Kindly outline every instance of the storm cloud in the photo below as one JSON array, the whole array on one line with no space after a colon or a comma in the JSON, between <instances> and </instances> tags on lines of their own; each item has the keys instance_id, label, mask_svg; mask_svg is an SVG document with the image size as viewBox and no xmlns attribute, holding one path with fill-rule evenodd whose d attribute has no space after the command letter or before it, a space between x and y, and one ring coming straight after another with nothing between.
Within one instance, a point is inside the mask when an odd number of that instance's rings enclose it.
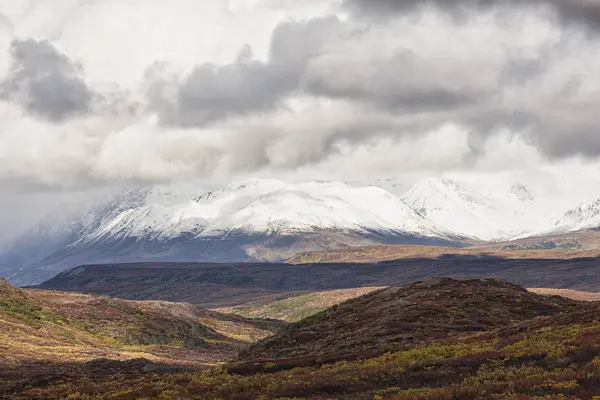
<instances>
[{"instance_id":1,"label":"storm cloud","mask_svg":"<svg viewBox=\"0 0 600 400\"><path fill-rule=\"evenodd\" d=\"M581 24L594 29L600 28L600 3L595 0L345 0L345 6L350 10L368 15L375 15L387 17L408 13L417 10L423 11L429 7L434 7L453 15L465 17L474 13L485 12L495 8L528 9L529 12L539 12L540 7L546 6L555 11L560 20L565 23ZM536 10L530 7L538 7Z\"/></svg>"},{"instance_id":2,"label":"storm cloud","mask_svg":"<svg viewBox=\"0 0 600 400\"><path fill-rule=\"evenodd\" d=\"M10 74L0 87L0 95L19 103L30 112L54 122L59 122L70 117L87 113L93 95L83 79L80 68L65 55L61 53L49 42L44 40L40 41L29 39L13 41L11 47L12 64Z\"/></svg>"}]
</instances>

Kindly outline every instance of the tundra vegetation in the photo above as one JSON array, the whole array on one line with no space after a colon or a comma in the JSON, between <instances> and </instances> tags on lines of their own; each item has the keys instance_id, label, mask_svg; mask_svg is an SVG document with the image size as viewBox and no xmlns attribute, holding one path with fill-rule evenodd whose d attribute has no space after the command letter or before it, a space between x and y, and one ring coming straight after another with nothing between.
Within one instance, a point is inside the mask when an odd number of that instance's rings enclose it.
<instances>
[{"instance_id":1,"label":"tundra vegetation","mask_svg":"<svg viewBox=\"0 0 600 400\"><path fill-rule=\"evenodd\" d=\"M267 320L234 319L213 313L219 324L178 325L191 314L169 304L149 304L96 297L94 301L104 302L100 308L78 307L79 319L70 315L50 297L65 295L58 293L19 290L4 284L0 302L2 363L1 390L4 398L17 399L289 399L597 399L600 392L600 304L532 293L517 286L494 280L459 281L448 279L437 279L378 290L343 303L287 326ZM119 332L129 332L110 342L106 329L115 330L105 315L97 316L86 312L100 313L107 307L129 315L118 326ZM191 362L219 346L232 346L238 353L224 352L220 361ZM160 347L184 352L194 351L186 363L177 362L177 352L161 359L157 354ZM146 331L160 315L173 317L167 331ZM161 315L157 309L170 311ZM37 353L47 346L48 352Z\"/></svg>"}]
</instances>

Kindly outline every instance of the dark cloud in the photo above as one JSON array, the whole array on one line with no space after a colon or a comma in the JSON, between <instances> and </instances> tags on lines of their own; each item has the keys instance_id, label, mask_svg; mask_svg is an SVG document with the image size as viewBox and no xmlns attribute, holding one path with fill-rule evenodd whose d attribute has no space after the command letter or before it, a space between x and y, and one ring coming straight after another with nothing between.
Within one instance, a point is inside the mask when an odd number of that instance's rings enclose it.
<instances>
[{"instance_id":1,"label":"dark cloud","mask_svg":"<svg viewBox=\"0 0 600 400\"><path fill-rule=\"evenodd\" d=\"M289 72L252 59L251 50L248 46L242 50L239 57L234 63L223 66L218 66L211 64L204 64L195 68L189 75L185 77L176 90L175 101L159 111L165 123L186 126L198 126L233 115L237 115L266 110L276 107L279 101L284 94L296 87L294 76L290 76ZM152 103L159 108L164 105L164 92L155 90L152 94Z\"/></svg>"},{"instance_id":2,"label":"dark cloud","mask_svg":"<svg viewBox=\"0 0 600 400\"><path fill-rule=\"evenodd\" d=\"M8 77L0 87L0 95L4 98L19 102L27 110L33 114L55 122L61 121L73 116L87 112L93 96L82 77L80 68L65 55L60 52L47 41L29 40L14 40L11 47L12 63L12 68Z\"/></svg>"},{"instance_id":3,"label":"dark cloud","mask_svg":"<svg viewBox=\"0 0 600 400\"><path fill-rule=\"evenodd\" d=\"M313 60L306 73L305 80L306 89L313 94L333 98L342 98L366 102L387 109L408 112L415 112L452 109L482 101L488 94L485 90L467 85L455 85L457 76L453 80L441 73L428 61L408 50L397 50L393 56L374 61L369 59L357 61L356 55L351 53L330 53ZM466 70L463 78L468 79Z\"/></svg>"},{"instance_id":4,"label":"dark cloud","mask_svg":"<svg viewBox=\"0 0 600 400\"><path fill-rule=\"evenodd\" d=\"M471 12L479 12L487 10L494 7L510 4L518 4L523 5L527 3L527 0L520 1L518 0L345 0L344 5L358 15L392 17L431 7L435 7L444 11L456 17L462 17ZM541 0L529 0L529 3L536 1L543 1Z\"/></svg>"},{"instance_id":5,"label":"dark cloud","mask_svg":"<svg viewBox=\"0 0 600 400\"><path fill-rule=\"evenodd\" d=\"M257 61L253 57L252 50L248 45L241 49L236 60L228 65L203 64L197 67L180 81L174 84L168 80L158 80L149 91L150 108L158 113L164 123L172 125L189 126L200 126L232 116L271 110L279 106L280 102L292 92L300 89L300 80L309 59L318 53L320 44L339 23L338 18L321 18L300 22L287 22L278 26L272 36L268 62Z\"/></svg>"},{"instance_id":6,"label":"dark cloud","mask_svg":"<svg viewBox=\"0 0 600 400\"><path fill-rule=\"evenodd\" d=\"M498 83L500 86L515 85L522 85L542 75L551 63L548 54L534 54L528 57L519 57L509 58L506 64L500 74Z\"/></svg>"},{"instance_id":7,"label":"dark cloud","mask_svg":"<svg viewBox=\"0 0 600 400\"><path fill-rule=\"evenodd\" d=\"M600 3L596 0L345 0L345 6L359 14L366 15L374 15L387 17L410 12L428 7L436 7L454 16L463 17L471 12L478 12L488 10L495 7L526 7L549 6L553 8L564 23L573 23L595 29L600 28Z\"/></svg>"},{"instance_id":8,"label":"dark cloud","mask_svg":"<svg viewBox=\"0 0 600 400\"><path fill-rule=\"evenodd\" d=\"M536 0L543 2L545 1L553 5L558 12L563 21L583 24L588 27L595 29L600 29L600 3L596 0Z\"/></svg>"}]
</instances>

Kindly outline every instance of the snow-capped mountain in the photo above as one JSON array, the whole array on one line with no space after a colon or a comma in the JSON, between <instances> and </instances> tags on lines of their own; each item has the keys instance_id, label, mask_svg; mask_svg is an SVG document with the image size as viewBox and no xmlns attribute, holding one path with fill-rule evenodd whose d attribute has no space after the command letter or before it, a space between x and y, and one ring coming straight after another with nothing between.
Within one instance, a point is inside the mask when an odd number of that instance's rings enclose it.
<instances>
[{"instance_id":1,"label":"snow-capped mountain","mask_svg":"<svg viewBox=\"0 0 600 400\"><path fill-rule=\"evenodd\" d=\"M157 239L173 237L184 233L193 232L196 227L205 224L202 218L197 220L189 219L182 223L178 215L184 204L193 202L192 200L201 190L194 191L176 192L173 188L153 187L125 191L119 194L112 200L92 212L81 217L87 219L79 233L79 244L92 242L103 239L114 240L122 240L128 238L136 238Z\"/></svg>"},{"instance_id":2,"label":"snow-capped mountain","mask_svg":"<svg viewBox=\"0 0 600 400\"><path fill-rule=\"evenodd\" d=\"M169 239L191 234L197 237L215 237L234 231L250 234L288 234L321 230L392 231L429 237L447 237L449 234L418 214L401 200L382 189L375 187L354 188L342 183L324 183L312 182L297 184L290 184L277 180L252 180L193 198L178 198L177 202L169 204L162 201L164 197L149 189L125 192L96 214L92 220L83 227L79 243L86 243L108 238L134 238Z\"/></svg>"},{"instance_id":3,"label":"snow-capped mountain","mask_svg":"<svg viewBox=\"0 0 600 400\"><path fill-rule=\"evenodd\" d=\"M189 207L188 214L208 216L210 223L202 234L209 236L231 230L239 230L256 233L270 232L285 233L293 233L327 229L332 230L350 230L359 232L392 231L429 237L448 237L448 233L437 227L430 221L416 213L401 200L380 188L374 187L351 187L343 183L312 182L297 184L286 184L280 181L266 181L262 180L246 183L232 192L229 187L223 192L212 193L212 202L200 201Z\"/></svg>"},{"instance_id":4,"label":"snow-capped mountain","mask_svg":"<svg viewBox=\"0 0 600 400\"><path fill-rule=\"evenodd\" d=\"M429 178L419 182L402 197L405 202L423 216L428 218L438 226L457 234L484 240L505 239L519 235L523 232L520 212L517 207L510 207L503 202L487 197L452 180L435 178Z\"/></svg>"},{"instance_id":5,"label":"snow-capped mountain","mask_svg":"<svg viewBox=\"0 0 600 400\"><path fill-rule=\"evenodd\" d=\"M594 229L600 227L600 199L594 199L594 200L582 203L577 207L570 210L566 213L554 223L553 233L564 233L587 229Z\"/></svg>"},{"instance_id":6,"label":"snow-capped mountain","mask_svg":"<svg viewBox=\"0 0 600 400\"><path fill-rule=\"evenodd\" d=\"M91 262L135 261L145 259L160 260L221 261L274 260L284 258L298 251L341 246L380 243L454 243L462 239L416 212L399 198L378 187L354 187L338 182L311 182L292 184L277 180L254 179L209 192L200 189L183 191L179 188L157 187L123 191L108 201L88 208L76 218L58 225L63 226L42 252L22 263L26 266L35 265L39 274L22 279L28 284L47 277L39 273L40 269L53 271ZM26 243L30 248L41 240L48 240L47 235L36 236L41 230L36 226L16 243ZM21 254L25 247L15 246L12 254ZM42 221L39 226L48 225L48 221ZM54 221L49 224L55 227L58 222Z\"/></svg>"}]
</instances>

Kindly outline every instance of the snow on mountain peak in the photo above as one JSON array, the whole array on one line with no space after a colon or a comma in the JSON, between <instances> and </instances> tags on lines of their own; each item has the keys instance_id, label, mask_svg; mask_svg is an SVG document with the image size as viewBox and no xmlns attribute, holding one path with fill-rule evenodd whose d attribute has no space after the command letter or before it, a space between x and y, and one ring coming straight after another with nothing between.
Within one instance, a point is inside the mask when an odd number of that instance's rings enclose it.
<instances>
[{"instance_id":1,"label":"snow on mountain peak","mask_svg":"<svg viewBox=\"0 0 600 400\"><path fill-rule=\"evenodd\" d=\"M199 205L204 205L205 209L203 214L212 216L213 222L203 234L214 234L229 229L257 232L272 231L275 226L278 232L288 232L309 231L317 229L372 230L400 231L427 236L440 236L444 234L430 222L425 220L398 198L383 189L375 187L362 187L356 188L340 182L308 182L296 184L290 184L279 181L270 180L266 182L255 182L228 187L209 196L204 196Z\"/></svg>"},{"instance_id":2,"label":"snow on mountain peak","mask_svg":"<svg viewBox=\"0 0 600 400\"><path fill-rule=\"evenodd\" d=\"M568 211L554 223L555 232L568 232L586 229L591 229L600 227L600 198L585 202L576 207Z\"/></svg>"},{"instance_id":3,"label":"snow on mountain peak","mask_svg":"<svg viewBox=\"0 0 600 400\"><path fill-rule=\"evenodd\" d=\"M461 235L469 236L485 240L506 238L519 232L518 228L506 223L515 220L514 211L487 197L452 180L436 178L429 178L419 182L410 189L402 198L406 203L422 215L427 217L437 225Z\"/></svg>"},{"instance_id":4,"label":"snow on mountain peak","mask_svg":"<svg viewBox=\"0 0 600 400\"><path fill-rule=\"evenodd\" d=\"M207 192L193 200L199 203L208 202L212 202L217 199L232 195L255 196L272 192L283 188L289 185L289 184L283 181L275 179L254 179L238 182L227 186L218 190Z\"/></svg>"},{"instance_id":5,"label":"snow on mountain peak","mask_svg":"<svg viewBox=\"0 0 600 400\"><path fill-rule=\"evenodd\" d=\"M495 202L479 193L464 187L458 183L450 179L432 178L428 178L419 182L410 189L403 197L406 203L418 211L422 210L426 213L428 209L438 209L446 207L449 201L471 207L476 207L495 208Z\"/></svg>"},{"instance_id":6,"label":"snow on mountain peak","mask_svg":"<svg viewBox=\"0 0 600 400\"><path fill-rule=\"evenodd\" d=\"M522 184L515 184L508 189L507 194L511 197L523 202L531 202L535 200L533 196L529 190Z\"/></svg>"},{"instance_id":7,"label":"snow on mountain peak","mask_svg":"<svg viewBox=\"0 0 600 400\"><path fill-rule=\"evenodd\" d=\"M80 238L75 244L92 243L96 241L135 239L142 238L156 240L172 238L190 234L197 237L215 237L232 231L253 234L287 234L327 229L361 232L386 231L428 237L448 237L452 235L417 213L400 199L380 187L355 187L339 182L307 182L294 184L272 179L254 179L230 185L221 189L199 195L199 190L192 188L155 187L123 191L103 206L88 214L79 233Z\"/></svg>"}]
</instances>

